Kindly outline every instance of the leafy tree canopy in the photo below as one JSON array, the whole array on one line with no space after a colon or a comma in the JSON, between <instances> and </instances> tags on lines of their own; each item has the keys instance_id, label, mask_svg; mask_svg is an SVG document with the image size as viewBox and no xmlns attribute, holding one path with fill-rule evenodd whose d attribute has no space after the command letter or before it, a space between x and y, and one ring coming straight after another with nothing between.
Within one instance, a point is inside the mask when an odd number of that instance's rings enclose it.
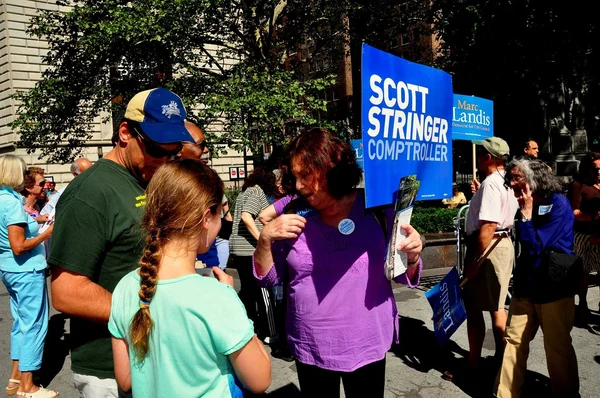
<instances>
[{"instance_id":1,"label":"leafy tree canopy","mask_svg":"<svg viewBox=\"0 0 600 398\"><path fill-rule=\"evenodd\" d=\"M591 128L590 123L584 123L582 105L587 97L586 119L597 112L596 100L588 101L598 97L598 75L597 60L599 52L598 27L592 3L580 0L565 2L541 0L502 1L462 0L434 0L432 4L435 12L434 27L442 42L442 53L436 65L454 74L454 89L456 93L476 95L494 100L495 106L496 134L504 137L516 144L527 136L542 137L553 131L582 129L584 124Z\"/></svg>"},{"instance_id":2,"label":"leafy tree canopy","mask_svg":"<svg viewBox=\"0 0 600 398\"><path fill-rule=\"evenodd\" d=\"M399 46L399 34L410 32L413 39L429 30L429 2L386 0L376 2L363 0L73 0L59 0L62 11L44 11L33 19L28 33L48 41L50 50L44 61L49 67L43 74L43 79L31 90L18 93L15 97L20 101L19 114L12 126L20 132L21 141L19 145L49 157L50 162L68 162L80 153L81 148L92 135L93 123L99 116L118 124L129 99L139 91L159 86L167 87L181 96L188 110L189 118L202 128L215 121L224 123L223 134L209 137L215 154L227 147L257 149L261 142L284 144L289 134L287 126L308 126L316 124L336 130L347 137L357 126L358 118L352 120L352 97L343 98L336 107L326 104L324 90L331 87L341 69L353 63L354 92L358 94L358 75L360 60L360 43L365 41L382 49L392 51ZM308 68L311 59L329 67Z\"/></svg>"},{"instance_id":3,"label":"leafy tree canopy","mask_svg":"<svg viewBox=\"0 0 600 398\"><path fill-rule=\"evenodd\" d=\"M82 0L78 1L59 1L67 10L43 12L32 19L29 34L48 40L50 50L44 61L50 66L43 74L43 78L32 90L18 93L16 97L20 102L19 115L13 125L21 134L20 146L39 151L41 156L48 156L50 162L66 162L77 156L83 144L91 138L91 123L99 116L116 119L121 115L128 100L137 92L158 86L169 88L181 96L188 110L189 118L203 127L214 120L223 118L226 133L212 142L232 145L235 149L247 144L254 150L263 139L280 144L285 138L285 121L296 118L311 125L315 111L327 109L321 90L334 82L327 73L307 78L289 65L288 57L302 43L312 41L323 48L335 46L336 30L326 29L331 14L321 13L321 20L316 19L313 8L308 12L303 1L264 0ZM287 23L295 29L283 29Z\"/></svg>"}]
</instances>

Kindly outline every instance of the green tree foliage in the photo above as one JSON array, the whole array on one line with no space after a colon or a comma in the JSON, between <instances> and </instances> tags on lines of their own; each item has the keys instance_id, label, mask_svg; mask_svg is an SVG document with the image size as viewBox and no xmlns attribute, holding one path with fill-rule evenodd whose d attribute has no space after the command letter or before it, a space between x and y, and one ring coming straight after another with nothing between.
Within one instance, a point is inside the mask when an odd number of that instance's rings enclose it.
<instances>
[{"instance_id":1,"label":"green tree foliage","mask_svg":"<svg viewBox=\"0 0 600 398\"><path fill-rule=\"evenodd\" d=\"M29 31L32 36L48 39L50 50L44 60L49 66L42 79L32 90L18 93L16 97L20 102L19 115L13 125L21 134L20 146L39 151L52 162L67 162L79 153L82 145L91 138L91 124L99 115L117 122L127 102L136 92L158 86L167 87L180 95L189 111L189 118L201 126L224 117L226 134L213 142L257 148L264 139L278 144L285 140L285 122L292 117L309 124L314 123L314 112L327 109L321 90L334 82L329 75L305 76L290 68L287 57L300 43L309 39L315 32L326 31L328 38L332 32L323 29L324 23L302 22L302 1L266 0L83 0L57 2L65 8L60 11L45 11L33 19ZM286 23L303 28L292 31L283 27ZM334 41L323 38L322 42L332 45ZM228 60L239 60L234 66Z\"/></svg>"},{"instance_id":2,"label":"green tree foliage","mask_svg":"<svg viewBox=\"0 0 600 398\"><path fill-rule=\"evenodd\" d=\"M209 120L224 116L228 134L212 138L213 143L224 144L237 149L244 147L255 148L257 143L266 142L276 144L286 143L290 133L285 123L299 118L306 125L315 125L318 121L305 109L325 110L325 102L322 98L322 91L332 83L332 79L308 79L304 81L299 80L293 72L280 69L270 70L264 67L243 64L236 66L227 73L227 78L215 86L215 91L202 102L206 107L204 114ZM322 125L334 127L325 120Z\"/></svg>"},{"instance_id":3,"label":"green tree foliage","mask_svg":"<svg viewBox=\"0 0 600 398\"><path fill-rule=\"evenodd\" d=\"M457 93L474 95L492 99L495 104L496 134L506 138L515 145L528 136L546 136L553 131L571 131L584 128L594 129L590 121L598 114L596 100L589 100L597 97L597 87L598 27L592 3L581 0L565 2L540 0L501 1L463 0L434 0L435 27L442 42L442 52L437 66L454 74L454 89ZM583 116L583 105L587 101L587 117Z\"/></svg>"},{"instance_id":4,"label":"green tree foliage","mask_svg":"<svg viewBox=\"0 0 600 398\"><path fill-rule=\"evenodd\" d=\"M230 187L225 189L225 194L228 200L228 202L230 209L231 214L233 215L235 211L235 207L237 200L238 197L241 192L241 188Z\"/></svg>"}]
</instances>

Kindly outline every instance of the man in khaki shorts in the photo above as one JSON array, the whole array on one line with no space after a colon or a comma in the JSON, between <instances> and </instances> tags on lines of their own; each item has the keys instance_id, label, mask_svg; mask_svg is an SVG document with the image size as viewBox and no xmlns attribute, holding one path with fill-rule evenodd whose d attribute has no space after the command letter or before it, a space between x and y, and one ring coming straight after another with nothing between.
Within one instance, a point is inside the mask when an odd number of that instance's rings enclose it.
<instances>
[{"instance_id":1,"label":"man in khaki shorts","mask_svg":"<svg viewBox=\"0 0 600 398\"><path fill-rule=\"evenodd\" d=\"M495 358L501 361L504 346L503 339L507 318L505 303L514 260L514 249L510 235L510 230L513 226L518 204L512 190L504 185L505 166L509 153L508 143L497 137L490 137L477 144L477 163L479 171L485 174L486 178L478 187L471 201L466 223L467 241L467 254L465 260L465 275L468 279L463 291L463 297L467 313L467 328L470 351L468 361L469 368L478 369L485 335L484 310L491 314L496 349ZM483 261L479 260L487 254L487 258ZM474 180L474 189L479 184Z\"/></svg>"}]
</instances>

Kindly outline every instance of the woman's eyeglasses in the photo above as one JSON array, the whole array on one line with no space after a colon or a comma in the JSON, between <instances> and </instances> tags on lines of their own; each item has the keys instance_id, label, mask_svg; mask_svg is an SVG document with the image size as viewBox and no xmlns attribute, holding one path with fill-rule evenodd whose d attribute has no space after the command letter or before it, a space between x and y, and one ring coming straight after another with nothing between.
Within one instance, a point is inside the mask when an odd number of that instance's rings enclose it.
<instances>
[{"instance_id":1,"label":"woman's eyeglasses","mask_svg":"<svg viewBox=\"0 0 600 398\"><path fill-rule=\"evenodd\" d=\"M163 157L171 158L176 156L180 153L182 149L182 143L177 143L178 146L175 149L171 150L164 149L164 148L153 142L142 134L136 127L130 125L132 129L144 144L145 148L145 152L150 156L154 158L165 158Z\"/></svg>"}]
</instances>

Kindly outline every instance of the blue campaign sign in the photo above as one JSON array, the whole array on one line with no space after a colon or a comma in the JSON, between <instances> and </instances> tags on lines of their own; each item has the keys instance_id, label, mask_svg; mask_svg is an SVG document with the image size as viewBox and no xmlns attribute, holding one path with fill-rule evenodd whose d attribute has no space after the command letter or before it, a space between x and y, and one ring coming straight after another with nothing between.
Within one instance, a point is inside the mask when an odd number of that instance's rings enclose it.
<instances>
[{"instance_id":1,"label":"blue campaign sign","mask_svg":"<svg viewBox=\"0 0 600 398\"><path fill-rule=\"evenodd\" d=\"M394 204L400 177L416 174L421 183L417 200L440 199L451 196L452 176L452 137L451 128L453 95L451 76L443 71L411 62L363 44L361 77L362 85L362 139L363 143L366 203L367 207Z\"/></svg>"},{"instance_id":2,"label":"blue campaign sign","mask_svg":"<svg viewBox=\"0 0 600 398\"><path fill-rule=\"evenodd\" d=\"M356 139L354 140L350 140L350 144L356 155L357 161L358 166L362 169L364 168L364 155L363 144L361 139Z\"/></svg>"},{"instance_id":3,"label":"blue campaign sign","mask_svg":"<svg viewBox=\"0 0 600 398\"><path fill-rule=\"evenodd\" d=\"M438 343L443 346L466 319L466 312L461 297L460 285L458 272L454 267L440 282L424 294L432 307L434 332Z\"/></svg>"},{"instance_id":4,"label":"blue campaign sign","mask_svg":"<svg viewBox=\"0 0 600 398\"><path fill-rule=\"evenodd\" d=\"M452 139L467 140L482 140L493 135L493 101L477 97L464 95L454 94L454 100L452 124Z\"/></svg>"}]
</instances>

